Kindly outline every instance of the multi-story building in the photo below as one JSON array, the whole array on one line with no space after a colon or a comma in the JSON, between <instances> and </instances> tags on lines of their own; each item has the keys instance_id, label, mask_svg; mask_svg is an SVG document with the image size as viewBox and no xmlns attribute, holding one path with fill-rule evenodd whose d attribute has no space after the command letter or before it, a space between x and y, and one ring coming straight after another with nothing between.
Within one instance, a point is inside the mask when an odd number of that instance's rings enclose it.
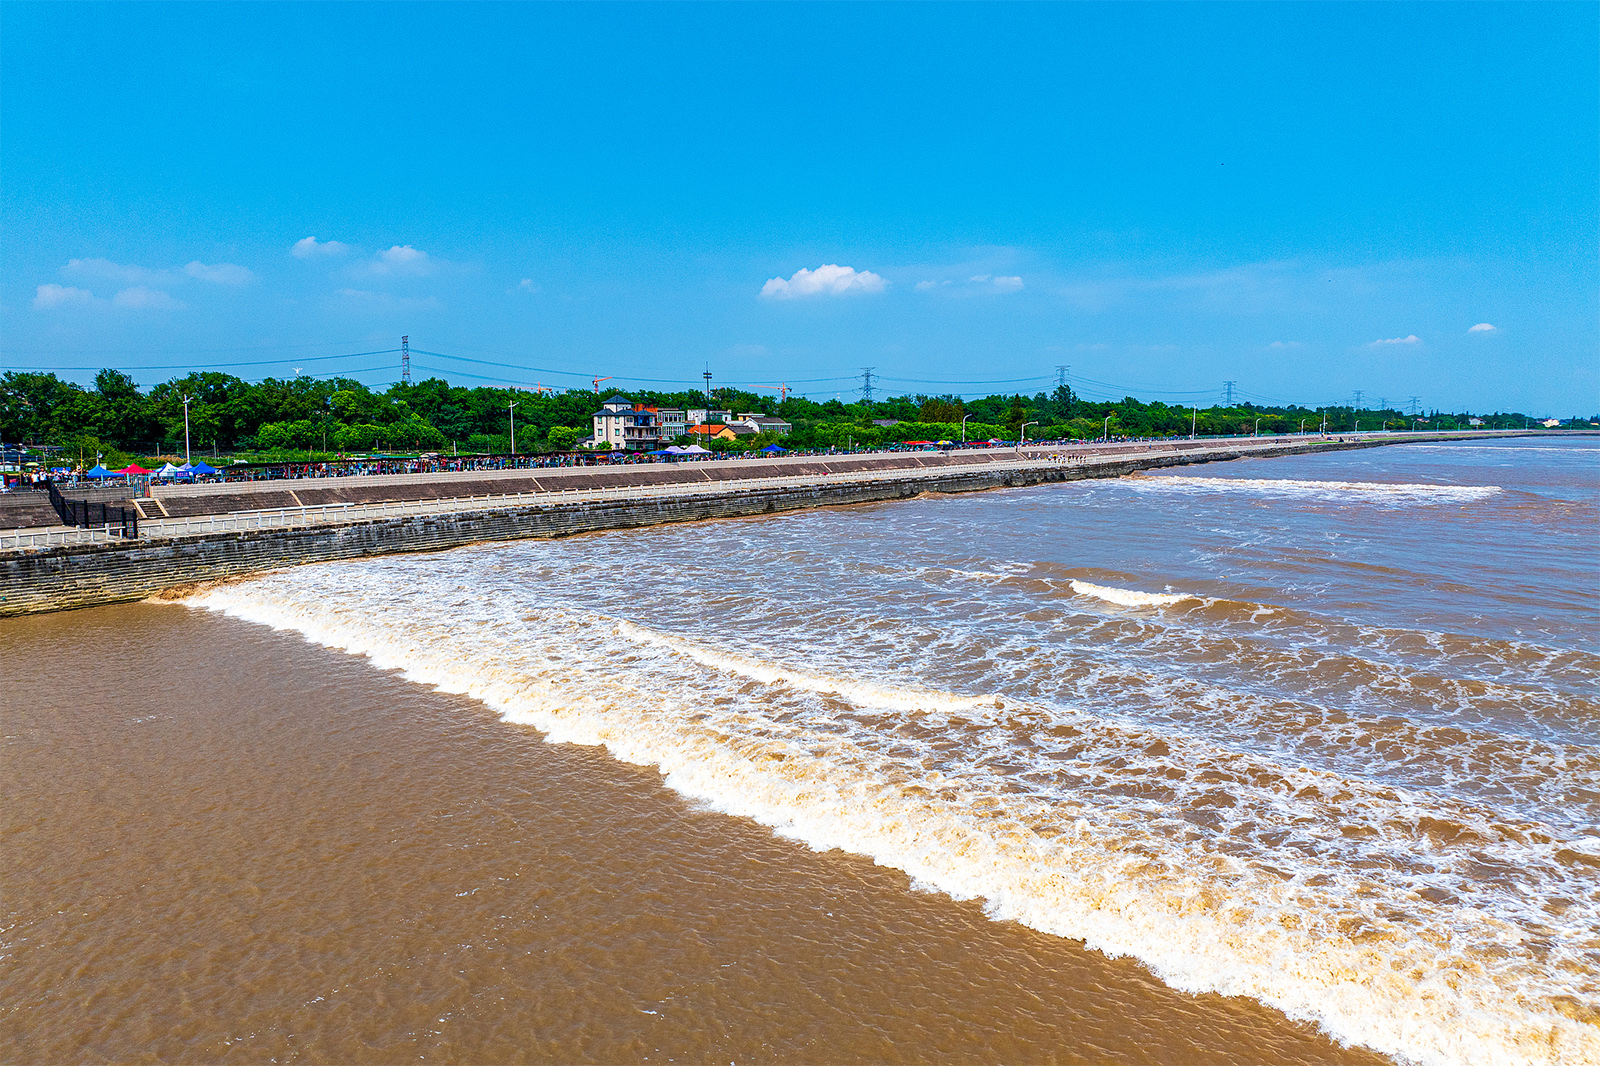
<instances>
[{"instance_id":1,"label":"multi-story building","mask_svg":"<svg viewBox=\"0 0 1600 1066\"><path fill-rule=\"evenodd\" d=\"M660 437L665 442L669 442L678 437L686 434L689 423L687 419L687 413L684 409L670 408L660 408L658 414L658 422L660 429Z\"/></svg>"},{"instance_id":2,"label":"multi-story building","mask_svg":"<svg viewBox=\"0 0 1600 1066\"><path fill-rule=\"evenodd\" d=\"M601 410L592 415L594 429L592 447L608 442L613 449L636 450L655 450L661 444L661 429L658 408L635 403L619 395L604 401Z\"/></svg>"},{"instance_id":3,"label":"multi-story building","mask_svg":"<svg viewBox=\"0 0 1600 1066\"><path fill-rule=\"evenodd\" d=\"M725 423L733 420L733 412L727 410L705 409L687 409L686 418L689 425L699 425L711 423Z\"/></svg>"}]
</instances>

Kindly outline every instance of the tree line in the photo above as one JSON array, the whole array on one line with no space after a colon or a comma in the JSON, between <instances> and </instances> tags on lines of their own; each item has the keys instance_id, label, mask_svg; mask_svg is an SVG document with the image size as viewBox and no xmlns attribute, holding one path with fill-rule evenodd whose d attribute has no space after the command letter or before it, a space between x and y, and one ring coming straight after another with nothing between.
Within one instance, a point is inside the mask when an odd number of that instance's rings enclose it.
<instances>
[{"instance_id":1,"label":"tree line","mask_svg":"<svg viewBox=\"0 0 1600 1066\"><path fill-rule=\"evenodd\" d=\"M376 391L353 379L301 377L250 382L219 372L197 372L142 390L127 373L105 368L87 388L48 373L10 372L0 375L0 443L55 446L72 457L104 455L108 464L184 453L184 397L188 398L188 436L193 453L265 459L435 451L510 453L513 402L517 452L567 451L589 435L602 396L580 391L534 392L517 389L455 386L437 377ZM1126 397L1119 401L1085 400L1064 384L1050 393L995 395L970 400L955 396L904 395L864 403L762 395L729 387L713 390L713 407L779 416L794 426L783 446L802 449L880 447L913 440L1017 440L1025 428L1029 440L1206 435L1316 431L1326 424L1330 432L1411 427L1413 416L1396 411L1242 405L1197 409ZM1488 428L1521 428L1527 420L1519 413L1478 414L1433 412L1421 417L1418 428L1466 428L1475 416ZM707 407L703 392L622 391L621 396L657 407ZM720 451L760 447L774 438L713 442Z\"/></svg>"}]
</instances>

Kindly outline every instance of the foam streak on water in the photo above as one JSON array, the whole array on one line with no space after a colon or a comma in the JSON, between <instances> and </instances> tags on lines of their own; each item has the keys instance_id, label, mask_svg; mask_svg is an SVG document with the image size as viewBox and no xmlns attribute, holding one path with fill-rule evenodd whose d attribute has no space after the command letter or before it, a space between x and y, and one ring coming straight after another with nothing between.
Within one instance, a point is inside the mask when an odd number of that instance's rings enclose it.
<instances>
[{"instance_id":1,"label":"foam streak on water","mask_svg":"<svg viewBox=\"0 0 1600 1066\"><path fill-rule=\"evenodd\" d=\"M1290 484L1358 485L1324 513L1314 497L1251 521L1253 541L1280 549L1241 557L1218 530L1235 524L1236 490L1192 492L1175 516L1171 498L1120 482L927 501L309 567L196 592L187 601L365 656L418 682L470 695L559 742L603 745L620 760L658 767L671 789L814 846L859 852L957 898L983 899L993 915L1141 961L1178 989L1249 996L1402 1061L1443 1064L1600 1062L1600 654L1589 615L1548 626L1546 605L1581 571L1529 572L1481 614L1421 601L1415 589L1469 584L1467 569L1500 566L1501 543L1475 558L1470 547L1505 529L1510 543L1544 534L1512 527L1532 487L1479 497L1494 523L1437 507L1424 553L1404 553L1415 530L1376 521L1389 504L1366 490L1374 471L1414 489L1440 470L1367 471L1360 455L1330 469L1307 459ZM1293 544L1311 581L1297 586L1276 563Z\"/></svg>"},{"instance_id":2,"label":"foam streak on water","mask_svg":"<svg viewBox=\"0 0 1600 1066\"><path fill-rule=\"evenodd\" d=\"M1484 499L1501 491L1500 486L1473 486L1419 483L1386 483L1284 479L1197 477L1159 475L1130 477L1127 484L1140 491L1221 492L1315 498L1331 500L1356 496L1397 503L1459 503Z\"/></svg>"}]
</instances>

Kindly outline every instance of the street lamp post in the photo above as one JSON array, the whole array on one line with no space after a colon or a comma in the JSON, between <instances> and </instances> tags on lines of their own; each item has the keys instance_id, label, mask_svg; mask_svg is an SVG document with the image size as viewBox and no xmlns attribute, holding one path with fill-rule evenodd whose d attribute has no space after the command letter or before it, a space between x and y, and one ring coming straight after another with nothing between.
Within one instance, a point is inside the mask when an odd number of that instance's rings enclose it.
<instances>
[{"instance_id":1,"label":"street lamp post","mask_svg":"<svg viewBox=\"0 0 1600 1066\"><path fill-rule=\"evenodd\" d=\"M185 460L187 465L191 462L190 455L190 438L189 415L189 407L192 397L184 394L182 401L184 408L185 434Z\"/></svg>"},{"instance_id":2,"label":"street lamp post","mask_svg":"<svg viewBox=\"0 0 1600 1066\"><path fill-rule=\"evenodd\" d=\"M1260 416L1255 419L1253 434L1254 437L1259 437L1259 423L1264 416Z\"/></svg>"},{"instance_id":3,"label":"street lamp post","mask_svg":"<svg viewBox=\"0 0 1600 1066\"><path fill-rule=\"evenodd\" d=\"M1109 421L1111 414L1105 417L1104 423L1102 441L1105 442L1109 442Z\"/></svg>"},{"instance_id":4,"label":"street lamp post","mask_svg":"<svg viewBox=\"0 0 1600 1066\"><path fill-rule=\"evenodd\" d=\"M1304 428L1306 419L1302 418L1300 421L1300 429L1299 431L1301 435L1304 435Z\"/></svg>"},{"instance_id":5,"label":"street lamp post","mask_svg":"<svg viewBox=\"0 0 1600 1066\"><path fill-rule=\"evenodd\" d=\"M967 440L965 433L965 426L968 419L969 419L973 416L970 413L962 417L960 431L962 444L965 444Z\"/></svg>"},{"instance_id":6,"label":"street lamp post","mask_svg":"<svg viewBox=\"0 0 1600 1066\"><path fill-rule=\"evenodd\" d=\"M1192 411L1191 440L1195 439L1197 427L1197 406L1193 406Z\"/></svg>"},{"instance_id":7,"label":"street lamp post","mask_svg":"<svg viewBox=\"0 0 1600 1066\"><path fill-rule=\"evenodd\" d=\"M1040 424L1038 421L1030 421L1022 424L1020 432L1019 448L1026 443L1026 430L1028 426Z\"/></svg>"},{"instance_id":8,"label":"street lamp post","mask_svg":"<svg viewBox=\"0 0 1600 1066\"><path fill-rule=\"evenodd\" d=\"M515 436L514 408L519 404L515 402L508 403L508 410L510 418L510 438L511 452L514 457L516 453Z\"/></svg>"}]
</instances>

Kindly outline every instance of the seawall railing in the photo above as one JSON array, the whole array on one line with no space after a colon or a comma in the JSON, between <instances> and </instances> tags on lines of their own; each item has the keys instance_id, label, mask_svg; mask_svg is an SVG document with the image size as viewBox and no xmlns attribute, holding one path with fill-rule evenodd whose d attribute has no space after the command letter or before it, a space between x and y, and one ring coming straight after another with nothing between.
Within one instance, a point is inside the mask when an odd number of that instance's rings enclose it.
<instances>
[{"instance_id":1,"label":"seawall railing","mask_svg":"<svg viewBox=\"0 0 1600 1066\"><path fill-rule=\"evenodd\" d=\"M98 528L108 535L128 539L138 538L139 513L131 508L110 505L104 502L65 498L54 482L46 482L50 503L62 521L63 525L86 528Z\"/></svg>"}]
</instances>

